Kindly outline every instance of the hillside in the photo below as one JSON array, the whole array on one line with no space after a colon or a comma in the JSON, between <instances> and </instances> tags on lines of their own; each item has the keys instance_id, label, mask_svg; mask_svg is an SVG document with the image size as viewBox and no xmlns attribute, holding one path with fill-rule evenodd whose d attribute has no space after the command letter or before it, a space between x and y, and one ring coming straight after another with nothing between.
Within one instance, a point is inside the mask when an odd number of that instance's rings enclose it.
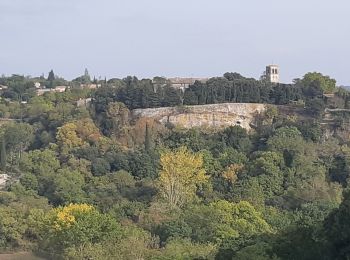
<instances>
[{"instance_id":1,"label":"hillside","mask_svg":"<svg viewBox=\"0 0 350 260\"><path fill-rule=\"evenodd\" d=\"M343 242L348 240L348 222L350 163L350 93L335 87L335 81L313 72L293 85L271 84L229 73L224 77L212 78L205 82L197 82L180 91L167 85L155 86L151 80L142 80L132 77L95 83L105 86L87 90L81 87L79 79L66 83L72 85L64 93L49 91L39 96L30 90L35 79L16 76L1 79L9 87L4 89L0 103L0 173L4 181L0 195L0 253L17 252L32 252L46 259L143 259L147 260L184 259L277 259L346 259L338 252L347 252ZM42 84L55 82L42 78Z\"/></svg>"}]
</instances>

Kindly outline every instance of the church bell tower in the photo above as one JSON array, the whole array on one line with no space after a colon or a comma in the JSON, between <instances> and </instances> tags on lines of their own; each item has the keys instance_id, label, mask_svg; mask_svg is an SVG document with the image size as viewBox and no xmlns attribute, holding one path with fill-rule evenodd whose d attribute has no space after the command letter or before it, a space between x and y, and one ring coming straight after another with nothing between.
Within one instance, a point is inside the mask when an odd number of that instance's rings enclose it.
<instances>
[{"instance_id":1,"label":"church bell tower","mask_svg":"<svg viewBox=\"0 0 350 260\"><path fill-rule=\"evenodd\" d=\"M272 83L279 83L279 66L277 65L269 65L267 66L266 67L266 79Z\"/></svg>"}]
</instances>

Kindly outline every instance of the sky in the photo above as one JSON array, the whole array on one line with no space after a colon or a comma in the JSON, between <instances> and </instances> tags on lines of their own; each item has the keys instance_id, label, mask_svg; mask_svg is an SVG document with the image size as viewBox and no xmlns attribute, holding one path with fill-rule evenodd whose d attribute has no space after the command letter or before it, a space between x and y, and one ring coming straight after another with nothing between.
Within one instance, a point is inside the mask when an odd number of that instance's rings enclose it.
<instances>
[{"instance_id":1,"label":"sky","mask_svg":"<svg viewBox=\"0 0 350 260\"><path fill-rule=\"evenodd\" d=\"M80 76L87 67L91 75L102 78L123 77L134 75L140 78L151 78L155 76L176 77L205 77L220 76L227 72L238 72L247 77L259 78L267 65L272 63L280 65L281 80L286 83L311 71L317 71L336 79L339 85L350 85L350 14L350 0L344 0L172 0L0 0L0 74L19 74L35 76L46 75L52 68L57 75L70 79Z\"/></svg>"}]
</instances>

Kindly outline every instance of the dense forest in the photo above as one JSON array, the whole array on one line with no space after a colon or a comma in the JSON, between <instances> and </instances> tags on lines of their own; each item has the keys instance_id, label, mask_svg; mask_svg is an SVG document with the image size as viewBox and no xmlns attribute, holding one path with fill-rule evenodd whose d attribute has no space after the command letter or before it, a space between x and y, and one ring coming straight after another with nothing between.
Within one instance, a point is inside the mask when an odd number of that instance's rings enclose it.
<instances>
[{"instance_id":1,"label":"dense forest","mask_svg":"<svg viewBox=\"0 0 350 260\"><path fill-rule=\"evenodd\" d=\"M33 78L16 75L0 78L1 91L0 110L0 169L9 179L0 192L0 249L2 253L29 251L45 259L238 259L246 260L289 259L350 259L350 193L349 188L350 166L350 131L349 92L336 86L336 81L319 73L309 73L290 84L272 84L263 80L246 78L237 73L227 73L222 77L212 78L205 83L197 82L183 91L173 88L166 79L160 78L139 80L135 77L104 80L91 79L87 71L71 82L58 77L51 71L48 77ZM127 122L125 112L137 108L212 104L228 102L264 103L270 104L266 112L257 119L256 127L248 132L239 126L222 129L183 129L172 126L156 132L154 122L145 122L144 127L131 131L132 122ZM61 85L70 86L64 93L49 92L39 96L35 92L36 82L49 89ZM286 114L278 107L297 108L294 115ZM97 89L83 88L84 83L100 85ZM91 104L78 105L77 101L91 99ZM142 140L125 144L121 138ZM325 114L332 110L331 121Z\"/></svg>"}]
</instances>

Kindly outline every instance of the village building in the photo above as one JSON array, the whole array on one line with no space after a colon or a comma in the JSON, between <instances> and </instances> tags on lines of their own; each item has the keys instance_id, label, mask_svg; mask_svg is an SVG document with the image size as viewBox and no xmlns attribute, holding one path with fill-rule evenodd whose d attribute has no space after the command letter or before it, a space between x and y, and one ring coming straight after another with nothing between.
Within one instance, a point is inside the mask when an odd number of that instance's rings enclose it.
<instances>
[{"instance_id":1,"label":"village building","mask_svg":"<svg viewBox=\"0 0 350 260\"><path fill-rule=\"evenodd\" d=\"M46 93L51 92L51 89L44 88L40 88L36 90L36 94L39 96L44 95Z\"/></svg>"},{"instance_id":2,"label":"village building","mask_svg":"<svg viewBox=\"0 0 350 260\"><path fill-rule=\"evenodd\" d=\"M208 81L210 79L208 78L186 78L177 77L173 78L167 78L168 81L172 87L176 89L180 89L183 91L189 87L189 86L194 84L197 81L204 83Z\"/></svg>"},{"instance_id":3,"label":"village building","mask_svg":"<svg viewBox=\"0 0 350 260\"><path fill-rule=\"evenodd\" d=\"M62 93L66 91L69 87L67 86L57 86L54 88L40 88L36 89L36 94L39 96L44 95L46 93L51 92Z\"/></svg>"},{"instance_id":4,"label":"village building","mask_svg":"<svg viewBox=\"0 0 350 260\"><path fill-rule=\"evenodd\" d=\"M56 86L54 90L54 92L59 92L60 93L65 92L67 88L70 88L67 86Z\"/></svg>"},{"instance_id":5,"label":"village building","mask_svg":"<svg viewBox=\"0 0 350 260\"><path fill-rule=\"evenodd\" d=\"M152 82L154 86L155 90L155 92L158 87L163 87L167 85L168 85L176 89L182 90L183 91L189 87L189 86L194 84L197 81L204 83L210 79L208 78L184 78L180 77L168 78L161 78L157 77L157 79L153 79Z\"/></svg>"},{"instance_id":6,"label":"village building","mask_svg":"<svg viewBox=\"0 0 350 260\"><path fill-rule=\"evenodd\" d=\"M92 100L92 98L88 98L84 99L80 98L76 103L77 107L87 107L85 108L89 107Z\"/></svg>"}]
</instances>

